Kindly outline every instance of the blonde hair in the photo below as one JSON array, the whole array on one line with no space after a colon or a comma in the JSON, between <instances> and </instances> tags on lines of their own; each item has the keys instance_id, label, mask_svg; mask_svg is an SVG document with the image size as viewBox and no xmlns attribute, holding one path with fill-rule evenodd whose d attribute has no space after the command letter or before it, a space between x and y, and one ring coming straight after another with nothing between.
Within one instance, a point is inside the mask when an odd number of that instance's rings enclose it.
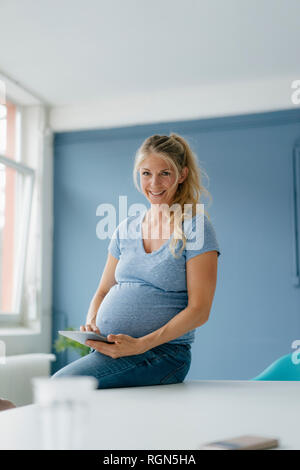
<instances>
[{"instance_id":1,"label":"blonde hair","mask_svg":"<svg viewBox=\"0 0 300 470\"><path fill-rule=\"evenodd\" d=\"M198 213L197 207L203 194L209 197L210 201L212 200L211 195L202 183L202 173L208 176L202 169L200 170L196 156L185 139L179 135L171 132L169 136L163 135L154 135L147 138L142 144L136 152L133 173L134 183L139 192L142 192L138 184L138 175L139 169L142 163L150 154L154 154L162 158L175 170L176 180L172 189L178 184L178 188L173 199L173 205L177 205L180 211L171 211L170 221L174 224L174 235L170 243L170 250L173 256L177 258L180 257L186 245L186 238L182 226L183 218L191 218ZM177 183L184 167L188 168L188 175L182 183ZM177 244L182 240L182 246L178 257L175 254ZM192 212L184 212L184 206L188 204ZM208 212L204 211L208 218L209 218Z\"/></svg>"}]
</instances>

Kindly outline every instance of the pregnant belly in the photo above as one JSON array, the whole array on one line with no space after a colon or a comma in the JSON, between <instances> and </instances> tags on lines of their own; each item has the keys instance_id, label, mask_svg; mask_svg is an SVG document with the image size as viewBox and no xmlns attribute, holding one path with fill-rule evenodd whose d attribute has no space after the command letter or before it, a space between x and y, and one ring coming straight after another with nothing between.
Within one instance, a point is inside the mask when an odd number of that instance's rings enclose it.
<instances>
[{"instance_id":1,"label":"pregnant belly","mask_svg":"<svg viewBox=\"0 0 300 470\"><path fill-rule=\"evenodd\" d=\"M184 292L165 292L150 286L136 283L121 283L113 286L103 300L100 306L97 316L97 324L102 335L115 334L126 334L135 337L141 337L161 327L187 306L187 294Z\"/></svg>"}]
</instances>

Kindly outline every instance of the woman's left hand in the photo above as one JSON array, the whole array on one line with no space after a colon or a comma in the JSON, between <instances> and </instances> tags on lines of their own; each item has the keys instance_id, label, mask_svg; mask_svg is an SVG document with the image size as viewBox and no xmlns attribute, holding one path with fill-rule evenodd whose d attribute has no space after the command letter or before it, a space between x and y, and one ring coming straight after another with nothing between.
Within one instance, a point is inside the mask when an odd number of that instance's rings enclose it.
<instances>
[{"instance_id":1,"label":"woman's left hand","mask_svg":"<svg viewBox=\"0 0 300 470\"><path fill-rule=\"evenodd\" d=\"M115 343L110 344L100 341L86 340L85 344L91 347L99 352L109 356L113 358L118 358L120 357L141 354L147 350L143 348L141 338L134 338L128 335L123 334L119 334L115 335L111 334L107 336L107 340Z\"/></svg>"}]
</instances>

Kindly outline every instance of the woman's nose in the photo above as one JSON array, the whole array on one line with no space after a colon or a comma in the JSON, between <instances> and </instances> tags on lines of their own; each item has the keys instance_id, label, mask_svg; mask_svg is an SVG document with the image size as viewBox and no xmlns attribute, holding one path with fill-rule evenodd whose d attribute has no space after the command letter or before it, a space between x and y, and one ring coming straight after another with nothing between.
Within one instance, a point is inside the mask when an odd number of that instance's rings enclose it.
<instances>
[{"instance_id":1,"label":"woman's nose","mask_svg":"<svg viewBox=\"0 0 300 470\"><path fill-rule=\"evenodd\" d=\"M153 175L151 179L151 183L154 187L155 185L160 183L160 175Z\"/></svg>"}]
</instances>

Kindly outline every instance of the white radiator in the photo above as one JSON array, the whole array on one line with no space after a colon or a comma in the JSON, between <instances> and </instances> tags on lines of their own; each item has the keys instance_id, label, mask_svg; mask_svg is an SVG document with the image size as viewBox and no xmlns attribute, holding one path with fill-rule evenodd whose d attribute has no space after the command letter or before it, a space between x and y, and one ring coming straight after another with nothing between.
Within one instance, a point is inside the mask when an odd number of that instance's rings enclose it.
<instances>
[{"instance_id":1,"label":"white radiator","mask_svg":"<svg viewBox=\"0 0 300 470\"><path fill-rule=\"evenodd\" d=\"M55 354L35 353L31 354L8 356L5 357L5 363L0 363L0 398L6 399L12 402L17 406L21 406L33 403L33 396L31 379L34 377L49 376L50 374L50 362L56 360Z\"/></svg>"}]
</instances>

